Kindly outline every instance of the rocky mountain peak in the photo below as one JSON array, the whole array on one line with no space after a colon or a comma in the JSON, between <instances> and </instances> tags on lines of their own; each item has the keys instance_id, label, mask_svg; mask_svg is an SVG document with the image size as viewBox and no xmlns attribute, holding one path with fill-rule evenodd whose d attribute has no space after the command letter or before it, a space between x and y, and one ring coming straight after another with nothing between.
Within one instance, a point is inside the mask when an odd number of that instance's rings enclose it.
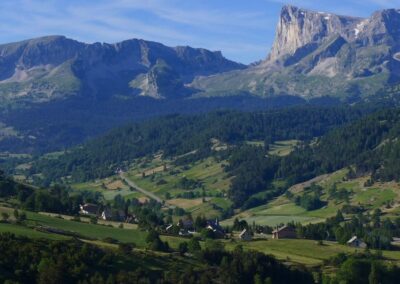
<instances>
[{"instance_id":1,"label":"rocky mountain peak","mask_svg":"<svg viewBox=\"0 0 400 284\"><path fill-rule=\"evenodd\" d=\"M343 16L322 12L317 12L299 8L291 5L283 6L277 28L275 41L270 54L270 60L276 60L285 55L292 55L301 47L315 43L320 43L325 39L337 34L347 40L351 40L355 37L354 28L364 19L353 17Z\"/></svg>"}]
</instances>

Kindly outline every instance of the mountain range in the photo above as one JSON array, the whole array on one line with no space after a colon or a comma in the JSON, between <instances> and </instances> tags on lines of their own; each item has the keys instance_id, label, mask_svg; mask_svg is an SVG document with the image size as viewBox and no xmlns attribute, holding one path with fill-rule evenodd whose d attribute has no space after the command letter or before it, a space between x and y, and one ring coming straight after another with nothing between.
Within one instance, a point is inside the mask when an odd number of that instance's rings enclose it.
<instances>
[{"instance_id":1,"label":"mountain range","mask_svg":"<svg viewBox=\"0 0 400 284\"><path fill-rule=\"evenodd\" d=\"M148 96L156 98L163 98L175 96L184 96L193 92L184 83L191 82L195 76L205 76L232 70L245 68L245 66L225 59L220 52L212 52L205 49L186 47L181 46L172 48L159 43L135 39L129 40L114 44L99 43L87 44L72 40L62 36L48 36L15 43L0 45L0 96L3 101L19 101L42 102L77 95L81 95L100 98L110 96Z\"/></svg>"},{"instance_id":2,"label":"mountain range","mask_svg":"<svg viewBox=\"0 0 400 284\"><path fill-rule=\"evenodd\" d=\"M114 44L102 43L87 44L60 36L50 36L0 45L0 150L25 153L54 151L75 145L124 123L166 114L206 112L213 109L230 109L255 110L308 103L315 104L346 103L395 100L400 88L400 10L392 9L375 12L370 18L359 18L311 11L291 6L283 6L277 27L275 41L267 57L263 60L253 64L245 65L226 59L221 52L185 46L169 47L159 43L137 39L133 39Z\"/></svg>"},{"instance_id":3,"label":"mountain range","mask_svg":"<svg viewBox=\"0 0 400 284\"><path fill-rule=\"evenodd\" d=\"M262 97L269 97L282 94L298 96L308 99L313 97L330 96L342 98L364 98L379 93L389 87L397 86L400 80L400 10L393 9L377 11L369 18L342 16L329 13L311 11L291 6L283 6L276 31L276 38L269 54L266 59L249 66L231 61L223 57L221 52L185 46L169 47L159 43L136 39L128 40L114 44L100 43L86 44L60 36L50 36L13 43L0 45L0 98L4 106L12 102L45 102L78 95L91 98L144 96L158 99L244 95L256 95Z\"/></svg>"}]
</instances>

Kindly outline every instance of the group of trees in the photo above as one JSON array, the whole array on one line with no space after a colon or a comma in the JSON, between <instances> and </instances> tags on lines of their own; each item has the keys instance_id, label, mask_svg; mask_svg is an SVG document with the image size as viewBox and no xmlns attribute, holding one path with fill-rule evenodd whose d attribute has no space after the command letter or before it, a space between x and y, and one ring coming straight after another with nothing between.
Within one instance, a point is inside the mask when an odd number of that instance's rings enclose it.
<instances>
[{"instance_id":1,"label":"group of trees","mask_svg":"<svg viewBox=\"0 0 400 284\"><path fill-rule=\"evenodd\" d=\"M0 234L0 249L2 257L0 259L0 283L44 283L48 284L79 283L113 284L146 283L220 283L314 283L312 275L307 271L294 268L289 268L273 258L258 252L244 251L241 247L237 247L233 252L226 251L221 243L214 241L207 241L204 250L194 238L185 243L181 244L179 249L182 253L191 252L191 261L181 260L175 257L164 257L158 254L159 262L155 262L151 253L146 254L135 252L131 246L120 246L119 250L104 250L97 247L77 240L63 241L36 240L19 237L9 234ZM152 246L159 242L159 237L153 233L148 238L148 243Z\"/></svg>"},{"instance_id":2,"label":"group of trees","mask_svg":"<svg viewBox=\"0 0 400 284\"><path fill-rule=\"evenodd\" d=\"M379 254L372 254L369 252L351 255L348 255L341 253L325 261L325 265L334 266L337 270L336 275L324 275L321 280L322 284L352 283L356 284L369 283L400 283L400 268L396 266L388 265L384 262Z\"/></svg>"},{"instance_id":3,"label":"group of trees","mask_svg":"<svg viewBox=\"0 0 400 284\"><path fill-rule=\"evenodd\" d=\"M392 247L391 243L394 236L398 236L400 233L400 218L392 220L386 218L382 220L381 217L381 211L378 209L371 214L359 214L355 215L349 220L345 221L342 213L340 210L335 217L329 218L323 223L303 225L299 224L291 224L291 226L295 226L299 237L308 239L321 240L335 240L342 244L346 244L351 237L356 236L361 239L372 249L391 249Z\"/></svg>"}]
</instances>

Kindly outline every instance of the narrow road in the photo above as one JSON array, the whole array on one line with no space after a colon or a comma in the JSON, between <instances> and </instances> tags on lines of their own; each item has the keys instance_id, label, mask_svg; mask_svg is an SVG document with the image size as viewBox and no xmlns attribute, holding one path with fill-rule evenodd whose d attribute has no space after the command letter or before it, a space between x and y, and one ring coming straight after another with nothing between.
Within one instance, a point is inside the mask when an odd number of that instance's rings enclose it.
<instances>
[{"instance_id":1,"label":"narrow road","mask_svg":"<svg viewBox=\"0 0 400 284\"><path fill-rule=\"evenodd\" d=\"M164 201L160 198L151 192L148 191L142 188L137 185L131 180L126 176L124 172L123 172L119 174L122 180L123 180L130 186L136 190L142 193L152 199L162 204L164 204ZM169 207L166 203L165 205L168 207Z\"/></svg>"}]
</instances>

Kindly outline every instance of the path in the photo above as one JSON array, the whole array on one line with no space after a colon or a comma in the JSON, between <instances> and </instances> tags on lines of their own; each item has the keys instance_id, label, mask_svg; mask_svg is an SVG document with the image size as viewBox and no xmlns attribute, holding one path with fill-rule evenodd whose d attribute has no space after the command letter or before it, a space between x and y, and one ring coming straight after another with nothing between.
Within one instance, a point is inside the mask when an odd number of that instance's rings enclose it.
<instances>
[{"instance_id":1,"label":"path","mask_svg":"<svg viewBox=\"0 0 400 284\"><path fill-rule=\"evenodd\" d=\"M122 180L123 180L131 187L147 196L152 199L162 204L164 204L168 207L170 207L169 205L165 203L164 201L153 193L146 190L140 187L126 176L124 172L123 172L119 174Z\"/></svg>"}]
</instances>

